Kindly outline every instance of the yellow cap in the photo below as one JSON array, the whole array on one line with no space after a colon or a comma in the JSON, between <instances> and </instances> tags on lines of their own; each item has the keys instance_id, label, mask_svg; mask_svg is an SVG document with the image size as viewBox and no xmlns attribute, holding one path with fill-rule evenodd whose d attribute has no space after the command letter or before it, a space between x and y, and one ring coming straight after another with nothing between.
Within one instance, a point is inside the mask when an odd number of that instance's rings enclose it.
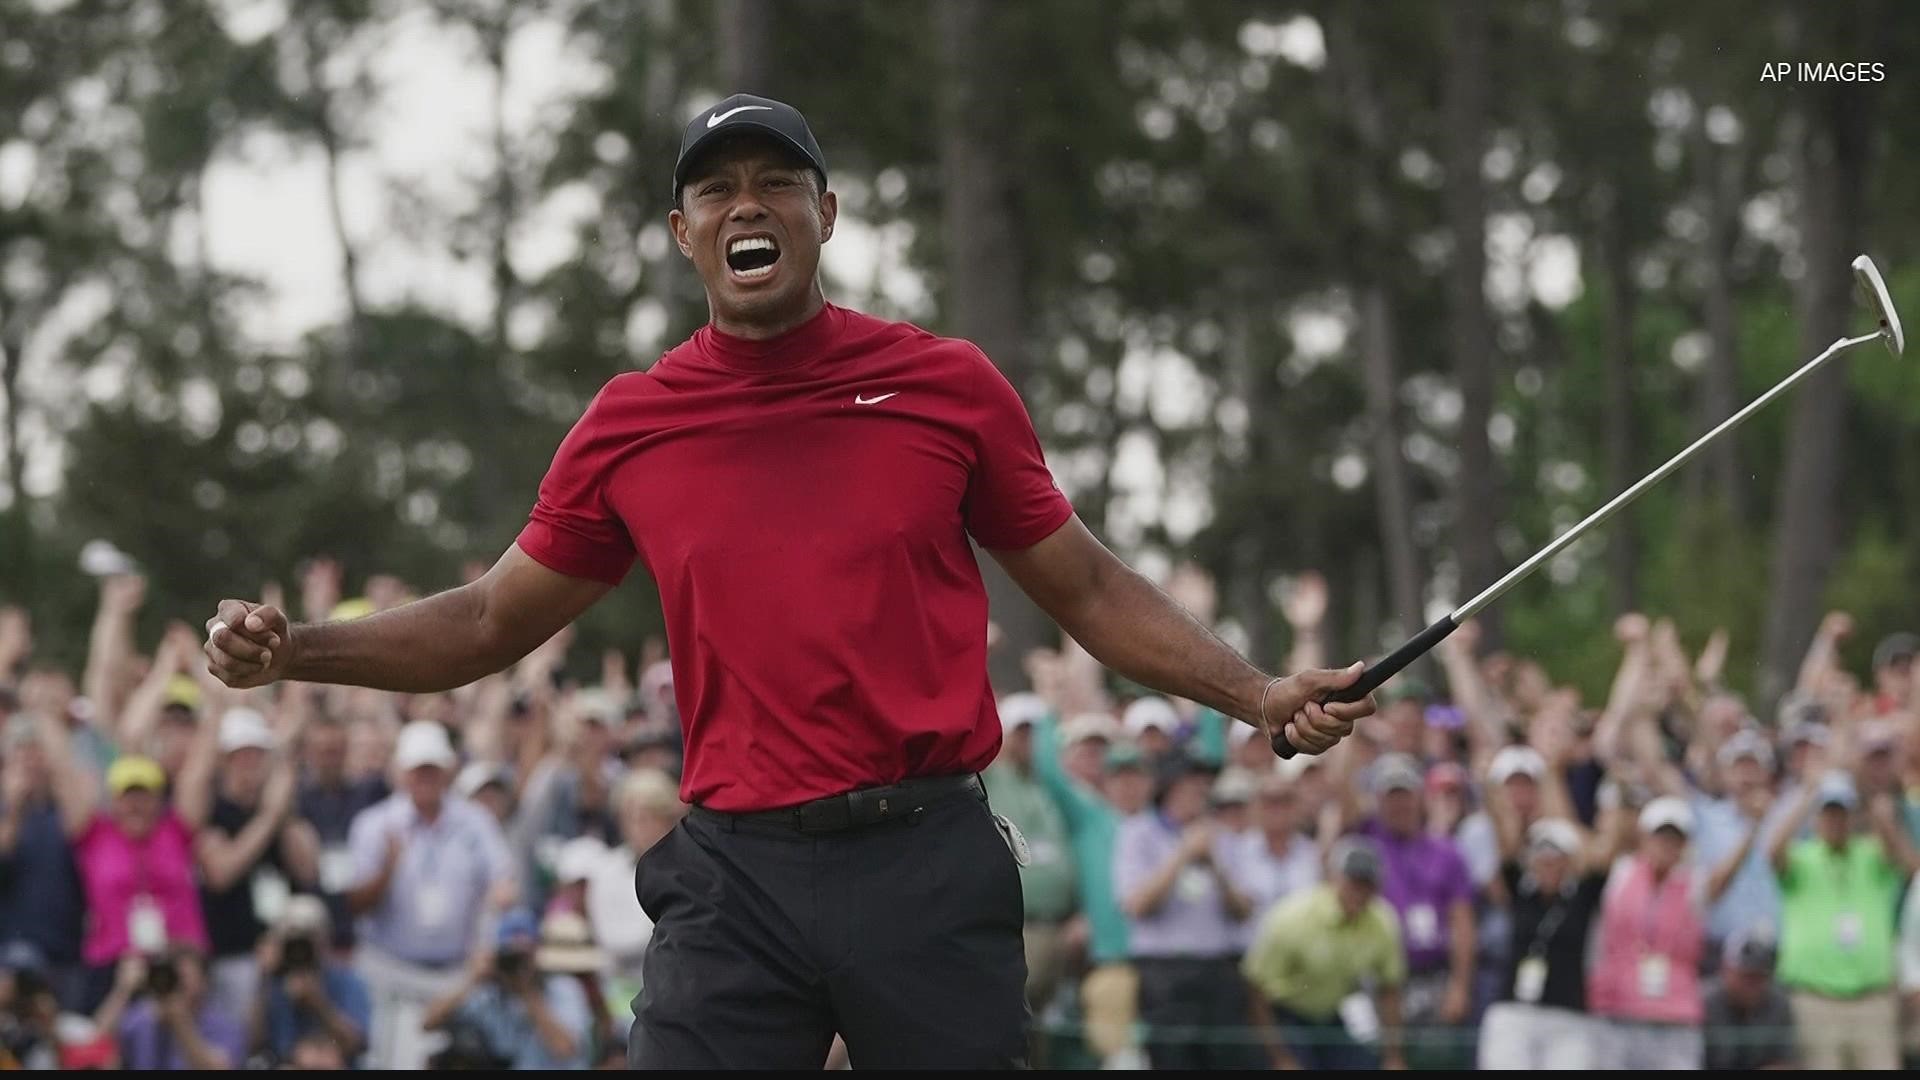
<instances>
[{"instance_id":1,"label":"yellow cap","mask_svg":"<svg viewBox=\"0 0 1920 1080\"><path fill-rule=\"evenodd\" d=\"M149 758L138 756L123 756L114 761L107 773L107 784L111 793L116 796L134 788L141 788L159 792L164 789L166 780L164 771L158 763Z\"/></svg>"},{"instance_id":2,"label":"yellow cap","mask_svg":"<svg viewBox=\"0 0 1920 1080\"><path fill-rule=\"evenodd\" d=\"M340 601L329 615L329 621L340 621L360 618L373 613L375 609L371 600L364 598L354 598Z\"/></svg>"},{"instance_id":3,"label":"yellow cap","mask_svg":"<svg viewBox=\"0 0 1920 1080\"><path fill-rule=\"evenodd\" d=\"M201 701L201 689L194 677L184 674L177 674L170 677L166 685L165 705L182 705L190 709L198 709Z\"/></svg>"}]
</instances>

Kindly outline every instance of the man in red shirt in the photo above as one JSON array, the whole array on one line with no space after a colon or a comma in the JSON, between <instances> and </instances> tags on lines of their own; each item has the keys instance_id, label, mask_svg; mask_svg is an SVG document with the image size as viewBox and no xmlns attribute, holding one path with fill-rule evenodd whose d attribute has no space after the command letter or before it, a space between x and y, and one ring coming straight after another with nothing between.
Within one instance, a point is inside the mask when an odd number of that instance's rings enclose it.
<instances>
[{"instance_id":1,"label":"man in red shirt","mask_svg":"<svg viewBox=\"0 0 1920 1080\"><path fill-rule=\"evenodd\" d=\"M613 377L559 447L523 532L487 575L470 584L352 622L290 626L282 611L230 599L208 623L210 669L231 686L252 687L281 678L433 693L505 668L579 616L643 560L660 589L685 740L685 821L640 861L635 889L655 923L629 1054L638 1067L819 1067L837 1031L860 1067L1009 1066L1023 1062L1027 1020L1017 839L991 814L978 773L994 759L1002 736L986 666L988 604L969 536L1094 657L1126 677L1287 737L1304 753L1323 753L1374 710L1372 699L1322 708L1317 699L1357 677L1362 667L1272 677L1252 666L1088 533L1052 480L1022 401L977 347L826 303L817 267L838 211L819 149L802 115L782 102L737 94L689 123L675 170L671 228L707 289L711 321L649 368Z\"/></svg>"}]
</instances>

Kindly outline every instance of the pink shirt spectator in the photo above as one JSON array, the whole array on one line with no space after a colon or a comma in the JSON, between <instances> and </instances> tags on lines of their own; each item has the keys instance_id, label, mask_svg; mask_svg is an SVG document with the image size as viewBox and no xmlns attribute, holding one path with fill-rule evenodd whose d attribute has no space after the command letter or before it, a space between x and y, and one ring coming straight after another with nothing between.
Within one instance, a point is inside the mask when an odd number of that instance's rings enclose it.
<instances>
[{"instance_id":1,"label":"pink shirt spectator","mask_svg":"<svg viewBox=\"0 0 1920 1080\"><path fill-rule=\"evenodd\" d=\"M1698 1026L1704 1019L1698 972L1704 938L1704 874L1684 864L1674 869L1658 884L1647 861L1635 855L1615 862L1603 899L1597 953L1589 977L1588 1006L1596 1015L1625 1020Z\"/></svg>"},{"instance_id":2,"label":"pink shirt spectator","mask_svg":"<svg viewBox=\"0 0 1920 1080\"><path fill-rule=\"evenodd\" d=\"M94 967L115 963L130 947L130 919L138 898L147 895L163 917L168 942L188 942L204 950L210 947L194 875L191 834L182 820L169 809L143 841L132 840L107 813L98 813L74 841L75 858L83 883L89 916L82 951L83 960Z\"/></svg>"}]
</instances>

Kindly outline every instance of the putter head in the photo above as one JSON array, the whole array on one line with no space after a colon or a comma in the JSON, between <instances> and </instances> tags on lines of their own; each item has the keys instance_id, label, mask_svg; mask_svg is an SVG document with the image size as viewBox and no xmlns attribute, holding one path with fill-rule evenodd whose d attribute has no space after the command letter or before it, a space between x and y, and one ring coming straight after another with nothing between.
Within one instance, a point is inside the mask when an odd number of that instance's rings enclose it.
<instances>
[{"instance_id":1,"label":"putter head","mask_svg":"<svg viewBox=\"0 0 1920 1080\"><path fill-rule=\"evenodd\" d=\"M1896 358L1904 353L1904 332L1883 279L1871 259L1864 254L1857 257L1852 264L1856 279L1863 295L1876 315L1883 340Z\"/></svg>"}]
</instances>

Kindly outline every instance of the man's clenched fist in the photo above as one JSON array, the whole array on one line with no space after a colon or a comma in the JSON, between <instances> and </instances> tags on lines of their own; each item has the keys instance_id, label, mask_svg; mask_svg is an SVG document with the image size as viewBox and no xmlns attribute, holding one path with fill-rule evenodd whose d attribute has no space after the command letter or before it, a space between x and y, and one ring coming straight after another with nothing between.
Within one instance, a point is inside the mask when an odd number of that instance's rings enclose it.
<instances>
[{"instance_id":1,"label":"man's clenched fist","mask_svg":"<svg viewBox=\"0 0 1920 1080\"><path fill-rule=\"evenodd\" d=\"M204 648L210 671L226 685L236 689L247 689L267 685L284 676L291 659L291 635L287 616L276 607L230 599L221 601L215 616L206 622L207 640Z\"/></svg>"}]
</instances>

